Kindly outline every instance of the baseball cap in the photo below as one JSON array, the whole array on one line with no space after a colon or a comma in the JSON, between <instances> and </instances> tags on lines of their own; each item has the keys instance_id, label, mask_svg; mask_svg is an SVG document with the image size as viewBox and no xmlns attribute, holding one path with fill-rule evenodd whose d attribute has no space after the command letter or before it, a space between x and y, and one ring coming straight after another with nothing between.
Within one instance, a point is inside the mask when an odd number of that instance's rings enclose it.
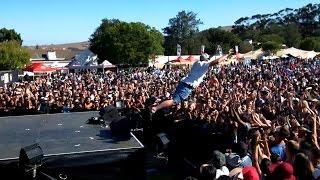
<instances>
[{"instance_id":1,"label":"baseball cap","mask_svg":"<svg viewBox=\"0 0 320 180\"><path fill-rule=\"evenodd\" d=\"M234 153L229 153L231 154L227 154L226 159L226 164L229 166L227 167L235 168L240 166L241 160L240 156Z\"/></svg>"},{"instance_id":2,"label":"baseball cap","mask_svg":"<svg viewBox=\"0 0 320 180\"><path fill-rule=\"evenodd\" d=\"M213 153L212 157L211 162L216 168L220 168L225 165L226 165L226 159L224 154L217 150L216 149Z\"/></svg>"},{"instance_id":3,"label":"baseball cap","mask_svg":"<svg viewBox=\"0 0 320 180\"><path fill-rule=\"evenodd\" d=\"M277 180L294 180L297 178L293 175L294 171L293 168L291 164L286 162L283 162L279 164L274 170L271 175L272 179Z\"/></svg>"},{"instance_id":4,"label":"baseball cap","mask_svg":"<svg viewBox=\"0 0 320 180\"><path fill-rule=\"evenodd\" d=\"M245 180L260 180L259 175L257 171L254 167L251 166L247 166L243 168L242 171L244 179Z\"/></svg>"}]
</instances>

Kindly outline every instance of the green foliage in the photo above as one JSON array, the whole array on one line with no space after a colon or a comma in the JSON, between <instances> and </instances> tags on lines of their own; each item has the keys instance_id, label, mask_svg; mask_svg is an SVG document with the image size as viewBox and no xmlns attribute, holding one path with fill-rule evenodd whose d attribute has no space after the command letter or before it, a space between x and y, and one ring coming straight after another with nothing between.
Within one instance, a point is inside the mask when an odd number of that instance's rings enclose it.
<instances>
[{"instance_id":1,"label":"green foliage","mask_svg":"<svg viewBox=\"0 0 320 180\"><path fill-rule=\"evenodd\" d=\"M299 31L299 29L297 25L295 24L290 24L286 25L285 33L284 34L285 42L288 47L298 47L302 37Z\"/></svg>"},{"instance_id":2,"label":"green foliage","mask_svg":"<svg viewBox=\"0 0 320 180\"><path fill-rule=\"evenodd\" d=\"M1 43L0 44L0 70L11 70L19 68L19 69L24 67L24 66L30 62L30 56L27 50L24 48L20 46L19 42L13 41L6 41Z\"/></svg>"},{"instance_id":3,"label":"green foliage","mask_svg":"<svg viewBox=\"0 0 320 180\"><path fill-rule=\"evenodd\" d=\"M271 53L275 53L277 51L281 48L281 44L277 43L279 42L267 41L269 42L265 42L261 44L262 49L267 52Z\"/></svg>"},{"instance_id":4,"label":"green foliage","mask_svg":"<svg viewBox=\"0 0 320 180\"><path fill-rule=\"evenodd\" d=\"M232 33L233 32L229 32L219 29L215 28L211 28L200 32L198 37L201 41L201 44L204 44L206 47L206 52L209 52L210 54L215 53L218 45L220 45L222 48L224 53L226 53L230 50L228 49L234 48L235 45L239 45L241 41L238 36Z\"/></svg>"},{"instance_id":5,"label":"green foliage","mask_svg":"<svg viewBox=\"0 0 320 180\"><path fill-rule=\"evenodd\" d=\"M252 39L256 42L262 41L260 42L263 43L268 41L272 41L285 44L289 47L299 47L301 40L313 36L320 36L320 4L309 4L301 8L295 9L287 8L275 13L271 14L260 14L254 15L250 17L242 17L235 21L232 32L236 34L243 40L248 39Z\"/></svg>"},{"instance_id":6,"label":"green foliage","mask_svg":"<svg viewBox=\"0 0 320 180\"><path fill-rule=\"evenodd\" d=\"M1 28L3 29L0 29L0 42L10 41L13 40L17 41L20 45L22 45L22 41L23 42L21 38L20 34L17 33L14 29L10 29L10 30L5 28Z\"/></svg>"},{"instance_id":7,"label":"green foliage","mask_svg":"<svg viewBox=\"0 0 320 180\"><path fill-rule=\"evenodd\" d=\"M260 36L260 42L263 43L270 41L275 42L279 44L285 43L284 42L284 38L283 38L280 36L276 34L264 34Z\"/></svg>"},{"instance_id":8,"label":"green foliage","mask_svg":"<svg viewBox=\"0 0 320 180\"><path fill-rule=\"evenodd\" d=\"M300 47L301 49L310 51L312 50L316 51L320 51L320 37L309 37L307 38L302 41L301 42Z\"/></svg>"},{"instance_id":9,"label":"green foliage","mask_svg":"<svg viewBox=\"0 0 320 180\"><path fill-rule=\"evenodd\" d=\"M168 26L163 29L165 36L166 34L164 46L165 46L165 54L167 55L171 55L176 54L176 44L180 44L182 48L182 54L192 54L199 53L200 47L198 47L197 41L195 38L196 35L199 31L198 27L201 23L202 24L201 20L197 18L197 14L191 11L188 12L184 11L180 11L182 12L178 12L177 16L173 18L170 19L169 22Z\"/></svg>"},{"instance_id":10,"label":"green foliage","mask_svg":"<svg viewBox=\"0 0 320 180\"><path fill-rule=\"evenodd\" d=\"M246 42L241 42L239 45L239 52L242 53L246 53L251 51L253 47L252 46L250 43Z\"/></svg>"},{"instance_id":11,"label":"green foliage","mask_svg":"<svg viewBox=\"0 0 320 180\"><path fill-rule=\"evenodd\" d=\"M118 64L134 64L147 63L150 57L154 54L163 54L163 49L161 45L163 41L163 37L161 33L155 29L138 22L139 23L134 22L130 23L123 22L116 19L111 20L103 19L101 24L91 36L90 41L90 49L95 53L96 53L101 61L108 59L111 63Z\"/></svg>"}]
</instances>

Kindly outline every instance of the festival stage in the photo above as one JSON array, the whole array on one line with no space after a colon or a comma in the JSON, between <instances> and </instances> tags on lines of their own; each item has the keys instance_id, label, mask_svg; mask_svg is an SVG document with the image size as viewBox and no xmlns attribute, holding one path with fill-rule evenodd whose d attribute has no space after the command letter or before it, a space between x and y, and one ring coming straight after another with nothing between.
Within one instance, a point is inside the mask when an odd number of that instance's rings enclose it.
<instances>
[{"instance_id":1,"label":"festival stage","mask_svg":"<svg viewBox=\"0 0 320 180\"><path fill-rule=\"evenodd\" d=\"M79 112L75 113L48 114L36 115L0 117L0 172L9 175L17 169L20 149L31 144L38 143L42 149L44 155L42 167L43 171L56 177L60 174L65 174L72 179L130 179L143 178L144 170L144 147L136 137L132 134L127 139L119 139L112 136L109 129L100 125L92 125L86 123L88 119L94 116L98 116L98 112Z\"/></svg>"}]
</instances>

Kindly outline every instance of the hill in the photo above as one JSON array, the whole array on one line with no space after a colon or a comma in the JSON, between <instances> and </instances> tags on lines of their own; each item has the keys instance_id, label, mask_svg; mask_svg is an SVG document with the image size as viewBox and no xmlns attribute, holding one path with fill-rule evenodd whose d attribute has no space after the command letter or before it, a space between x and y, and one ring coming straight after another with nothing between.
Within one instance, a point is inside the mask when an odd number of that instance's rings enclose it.
<instances>
[{"instance_id":1,"label":"hill","mask_svg":"<svg viewBox=\"0 0 320 180\"><path fill-rule=\"evenodd\" d=\"M61 44L42 45L34 46L26 46L30 54L31 58L38 58L42 57L42 54L46 54L48 50L49 51L55 51L57 55L58 58L62 58L69 59L73 58L76 54L88 48L89 48L89 42L87 41L83 41L85 42L80 42Z\"/></svg>"}]
</instances>

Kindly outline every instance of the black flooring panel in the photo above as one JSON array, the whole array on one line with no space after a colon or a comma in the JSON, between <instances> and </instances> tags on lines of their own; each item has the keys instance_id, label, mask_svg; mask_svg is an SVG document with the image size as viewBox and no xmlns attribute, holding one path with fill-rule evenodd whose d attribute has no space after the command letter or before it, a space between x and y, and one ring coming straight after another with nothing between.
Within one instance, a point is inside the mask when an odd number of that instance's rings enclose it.
<instances>
[{"instance_id":1,"label":"black flooring panel","mask_svg":"<svg viewBox=\"0 0 320 180\"><path fill-rule=\"evenodd\" d=\"M44 152L45 156L49 156L63 154L94 152L117 150L135 148L142 148L142 145L133 136L126 140L119 140L112 137L110 131L106 128L99 125L90 125L85 122L91 117L98 116L98 112L80 112L76 113L47 114L39 115L16 116L4 117L0 117L0 160L18 159L19 152L22 147L36 143L39 143Z\"/></svg>"}]
</instances>

